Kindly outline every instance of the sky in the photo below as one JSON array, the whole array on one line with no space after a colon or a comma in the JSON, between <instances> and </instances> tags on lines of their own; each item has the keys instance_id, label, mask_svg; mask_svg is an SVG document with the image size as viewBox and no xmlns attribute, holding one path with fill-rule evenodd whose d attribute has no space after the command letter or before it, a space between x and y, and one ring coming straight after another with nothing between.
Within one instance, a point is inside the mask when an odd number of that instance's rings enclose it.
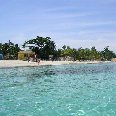
<instances>
[{"instance_id":1,"label":"sky","mask_svg":"<svg viewBox=\"0 0 116 116\"><path fill-rule=\"evenodd\" d=\"M47 37L51 37L51 41L52 39L56 44L57 48L61 48L64 45L66 45L77 49L81 47L86 48L90 48L94 46L99 50L103 50L104 47L109 46L109 49L114 51L115 53L116 51L116 0L0 0L0 42L8 42L8 40L10 40L21 45L26 41L30 39L36 38L36 36Z\"/></svg>"}]
</instances>

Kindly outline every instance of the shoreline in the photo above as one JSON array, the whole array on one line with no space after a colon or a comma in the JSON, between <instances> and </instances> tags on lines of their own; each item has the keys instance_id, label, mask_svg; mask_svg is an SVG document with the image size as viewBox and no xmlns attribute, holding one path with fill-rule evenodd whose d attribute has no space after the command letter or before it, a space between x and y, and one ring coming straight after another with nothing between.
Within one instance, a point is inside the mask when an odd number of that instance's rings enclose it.
<instances>
[{"instance_id":1,"label":"shoreline","mask_svg":"<svg viewBox=\"0 0 116 116\"><path fill-rule=\"evenodd\" d=\"M41 66L45 65L43 66L48 65L57 65L72 64L95 64L104 63L108 63L112 61L40 61L39 65L37 62L33 62L29 61L31 62L19 60L0 60L0 68L4 68L17 67L32 67Z\"/></svg>"}]
</instances>

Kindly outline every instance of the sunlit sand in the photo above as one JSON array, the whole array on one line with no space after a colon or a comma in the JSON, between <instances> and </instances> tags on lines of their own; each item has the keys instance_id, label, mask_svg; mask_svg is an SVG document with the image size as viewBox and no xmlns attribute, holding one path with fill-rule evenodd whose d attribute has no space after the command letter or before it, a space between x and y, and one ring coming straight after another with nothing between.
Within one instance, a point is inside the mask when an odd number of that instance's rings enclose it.
<instances>
[{"instance_id":1,"label":"sunlit sand","mask_svg":"<svg viewBox=\"0 0 116 116\"><path fill-rule=\"evenodd\" d=\"M29 66L33 66L48 65L55 65L70 64L82 64L80 63L89 64L102 63L104 62L98 61L85 61L81 62L77 61L40 61L39 65L37 62L33 62L29 61L31 62L26 61L16 60L0 60L0 67L14 67Z\"/></svg>"}]
</instances>

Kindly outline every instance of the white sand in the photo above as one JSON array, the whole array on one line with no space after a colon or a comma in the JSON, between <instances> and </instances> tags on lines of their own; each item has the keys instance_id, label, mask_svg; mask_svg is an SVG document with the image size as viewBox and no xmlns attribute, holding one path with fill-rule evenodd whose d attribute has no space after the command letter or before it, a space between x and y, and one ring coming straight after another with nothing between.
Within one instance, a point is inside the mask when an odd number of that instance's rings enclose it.
<instances>
[{"instance_id":1,"label":"white sand","mask_svg":"<svg viewBox=\"0 0 116 116\"><path fill-rule=\"evenodd\" d=\"M102 63L99 61L88 61L84 62L74 61L76 62L70 61L52 61L54 62L50 61L40 61L39 65L38 64L37 62L32 62L17 60L0 60L0 67L13 67L26 66L33 66L47 65L56 65L69 64L76 64L74 63L78 64L82 63L87 64Z\"/></svg>"}]
</instances>

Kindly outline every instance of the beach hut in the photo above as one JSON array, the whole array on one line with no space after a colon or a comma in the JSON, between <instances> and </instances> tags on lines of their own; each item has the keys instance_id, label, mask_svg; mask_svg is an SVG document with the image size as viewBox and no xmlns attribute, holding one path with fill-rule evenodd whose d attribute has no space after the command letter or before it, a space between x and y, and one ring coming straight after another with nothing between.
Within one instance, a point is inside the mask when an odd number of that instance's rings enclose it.
<instances>
[{"instance_id":1,"label":"beach hut","mask_svg":"<svg viewBox=\"0 0 116 116\"><path fill-rule=\"evenodd\" d=\"M116 58L112 58L111 60L112 62L116 62Z\"/></svg>"},{"instance_id":2,"label":"beach hut","mask_svg":"<svg viewBox=\"0 0 116 116\"><path fill-rule=\"evenodd\" d=\"M35 53L31 51L22 51L18 52L18 60L28 60L28 58L32 58L31 59L34 57Z\"/></svg>"}]
</instances>

